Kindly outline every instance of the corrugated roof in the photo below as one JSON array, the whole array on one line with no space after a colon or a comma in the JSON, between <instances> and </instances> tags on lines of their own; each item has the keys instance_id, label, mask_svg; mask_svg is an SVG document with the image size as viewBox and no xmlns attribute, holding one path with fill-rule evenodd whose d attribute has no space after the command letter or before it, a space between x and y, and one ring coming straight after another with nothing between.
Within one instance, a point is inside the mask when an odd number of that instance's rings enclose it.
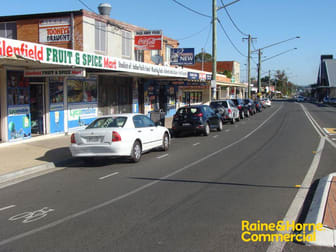
<instances>
[{"instance_id":1,"label":"corrugated roof","mask_svg":"<svg viewBox=\"0 0 336 252\"><path fill-rule=\"evenodd\" d=\"M326 68L328 78L329 86L330 87L336 87L336 60L324 60Z\"/></svg>"}]
</instances>

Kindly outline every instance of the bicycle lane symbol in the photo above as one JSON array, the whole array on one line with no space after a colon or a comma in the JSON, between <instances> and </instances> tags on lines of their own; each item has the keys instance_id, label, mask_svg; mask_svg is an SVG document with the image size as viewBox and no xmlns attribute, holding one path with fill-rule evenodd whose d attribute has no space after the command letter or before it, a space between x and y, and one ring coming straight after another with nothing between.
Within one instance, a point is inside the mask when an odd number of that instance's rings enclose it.
<instances>
[{"instance_id":1,"label":"bicycle lane symbol","mask_svg":"<svg viewBox=\"0 0 336 252\"><path fill-rule=\"evenodd\" d=\"M13 216L8 219L10 221L14 221L18 220L23 219L22 223L28 223L36 221L45 217L46 217L48 212L51 212L55 210L47 207L44 207L44 208L31 212L26 212L18 214Z\"/></svg>"}]
</instances>

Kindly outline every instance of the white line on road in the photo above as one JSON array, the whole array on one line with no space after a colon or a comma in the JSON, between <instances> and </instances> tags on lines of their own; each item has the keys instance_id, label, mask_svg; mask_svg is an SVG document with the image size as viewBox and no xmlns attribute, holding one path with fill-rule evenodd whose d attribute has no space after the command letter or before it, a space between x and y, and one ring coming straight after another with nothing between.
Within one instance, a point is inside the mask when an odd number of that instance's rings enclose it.
<instances>
[{"instance_id":1,"label":"white line on road","mask_svg":"<svg viewBox=\"0 0 336 252\"><path fill-rule=\"evenodd\" d=\"M201 144L198 142L196 143L194 143L193 146L196 146Z\"/></svg>"},{"instance_id":2,"label":"white line on road","mask_svg":"<svg viewBox=\"0 0 336 252\"><path fill-rule=\"evenodd\" d=\"M301 185L301 187L298 191L287 212L283 220L285 223L289 223L296 222L299 215L305 199L309 190L304 188L310 188L313 179L319 164L322 154L324 148L325 142L328 138L321 134L323 132L317 123L312 117L305 107L301 104L300 104L305 114L317 133L318 133L320 137L320 141L315 155L307 173L306 174L304 179ZM266 252L282 252L286 244L285 240L280 242L272 242L268 248ZM291 233L292 230L287 230L279 232L283 235Z\"/></svg>"},{"instance_id":3,"label":"white line on road","mask_svg":"<svg viewBox=\"0 0 336 252\"><path fill-rule=\"evenodd\" d=\"M26 237L57 226L71 220L102 208L110 205L116 202L126 198L144 190L159 183L163 180L167 179L188 169L232 147L242 142L248 138L267 123L283 106L283 102L280 107L271 115L263 122L257 127L246 135L236 141L213 152L201 158L178 169L171 173L159 178L156 180L132 190L126 193L111 199L95 206L88 208L76 213L72 214L50 223L19 234L15 235L3 240L0 240L0 246L13 242Z\"/></svg>"},{"instance_id":4,"label":"white line on road","mask_svg":"<svg viewBox=\"0 0 336 252\"><path fill-rule=\"evenodd\" d=\"M12 205L8 206L5 207L1 208L0 207L0 211L3 211L14 207L17 205Z\"/></svg>"},{"instance_id":5,"label":"white line on road","mask_svg":"<svg viewBox=\"0 0 336 252\"><path fill-rule=\"evenodd\" d=\"M333 141L336 141L336 138L332 138Z\"/></svg>"},{"instance_id":6,"label":"white line on road","mask_svg":"<svg viewBox=\"0 0 336 252\"><path fill-rule=\"evenodd\" d=\"M213 138L215 138L219 137L219 135L214 135Z\"/></svg>"},{"instance_id":7,"label":"white line on road","mask_svg":"<svg viewBox=\"0 0 336 252\"><path fill-rule=\"evenodd\" d=\"M229 132L231 130L227 129L226 128L225 132Z\"/></svg>"},{"instance_id":8,"label":"white line on road","mask_svg":"<svg viewBox=\"0 0 336 252\"><path fill-rule=\"evenodd\" d=\"M157 159L160 159L168 156L168 154L163 154L165 155L159 156L158 155Z\"/></svg>"},{"instance_id":9,"label":"white line on road","mask_svg":"<svg viewBox=\"0 0 336 252\"><path fill-rule=\"evenodd\" d=\"M109 177L119 174L119 172L115 172L110 174L109 174L105 176L99 178L99 180L102 180Z\"/></svg>"}]
</instances>

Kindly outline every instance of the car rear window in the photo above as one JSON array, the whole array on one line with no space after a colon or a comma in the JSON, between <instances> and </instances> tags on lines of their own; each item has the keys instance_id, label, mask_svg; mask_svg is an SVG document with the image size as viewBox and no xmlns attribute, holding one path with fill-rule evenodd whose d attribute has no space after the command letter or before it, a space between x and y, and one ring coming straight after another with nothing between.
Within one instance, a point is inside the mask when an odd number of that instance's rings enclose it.
<instances>
[{"instance_id":1,"label":"car rear window","mask_svg":"<svg viewBox=\"0 0 336 252\"><path fill-rule=\"evenodd\" d=\"M98 128L112 128L116 127L123 128L127 120L127 117L105 117L103 118L99 118L97 119L87 126L87 129Z\"/></svg>"},{"instance_id":2,"label":"car rear window","mask_svg":"<svg viewBox=\"0 0 336 252\"><path fill-rule=\"evenodd\" d=\"M177 113L179 115L194 114L196 114L200 113L200 109L195 107L191 107L189 108L180 108Z\"/></svg>"}]
</instances>

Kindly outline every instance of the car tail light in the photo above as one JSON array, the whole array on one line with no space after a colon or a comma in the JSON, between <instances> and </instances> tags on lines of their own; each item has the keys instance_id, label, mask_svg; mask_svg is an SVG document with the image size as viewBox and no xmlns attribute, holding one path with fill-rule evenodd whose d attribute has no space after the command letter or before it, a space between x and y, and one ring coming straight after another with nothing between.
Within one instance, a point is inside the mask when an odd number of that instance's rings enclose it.
<instances>
[{"instance_id":1,"label":"car tail light","mask_svg":"<svg viewBox=\"0 0 336 252\"><path fill-rule=\"evenodd\" d=\"M230 109L228 109L228 113L232 113L232 110Z\"/></svg>"},{"instance_id":2,"label":"car tail light","mask_svg":"<svg viewBox=\"0 0 336 252\"><path fill-rule=\"evenodd\" d=\"M199 113L195 116L199 117L203 117L203 113Z\"/></svg>"},{"instance_id":3,"label":"car tail light","mask_svg":"<svg viewBox=\"0 0 336 252\"><path fill-rule=\"evenodd\" d=\"M75 138L75 134L73 133L71 136L71 144L75 144L76 142Z\"/></svg>"},{"instance_id":4,"label":"car tail light","mask_svg":"<svg viewBox=\"0 0 336 252\"><path fill-rule=\"evenodd\" d=\"M242 106L240 105L239 104L238 109L242 109Z\"/></svg>"},{"instance_id":5,"label":"car tail light","mask_svg":"<svg viewBox=\"0 0 336 252\"><path fill-rule=\"evenodd\" d=\"M178 120L178 115L176 113L173 118L173 120Z\"/></svg>"},{"instance_id":6,"label":"car tail light","mask_svg":"<svg viewBox=\"0 0 336 252\"><path fill-rule=\"evenodd\" d=\"M119 133L115 131L113 131L112 134L112 142L116 142L121 141L121 137Z\"/></svg>"}]
</instances>

